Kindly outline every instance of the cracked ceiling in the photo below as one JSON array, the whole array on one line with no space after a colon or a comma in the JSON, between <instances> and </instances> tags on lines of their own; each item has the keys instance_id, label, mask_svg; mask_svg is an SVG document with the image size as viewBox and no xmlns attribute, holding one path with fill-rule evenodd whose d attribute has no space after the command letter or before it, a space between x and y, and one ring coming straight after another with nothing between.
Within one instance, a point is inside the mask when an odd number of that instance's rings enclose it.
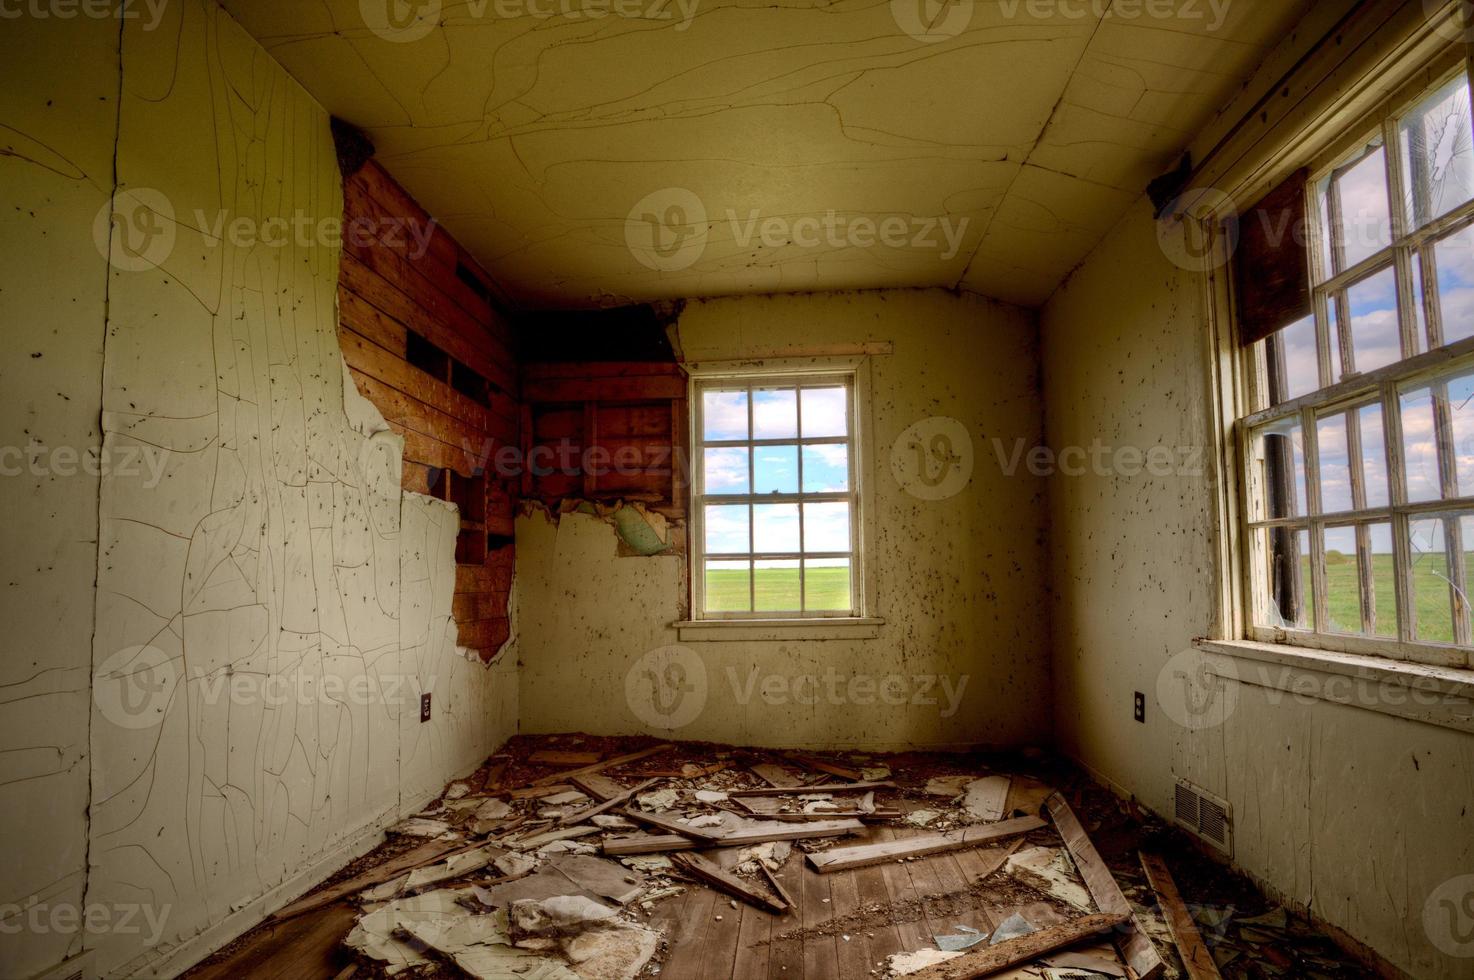
<instances>
[{"instance_id":1,"label":"cracked ceiling","mask_svg":"<svg viewBox=\"0 0 1474 980\"><path fill-rule=\"evenodd\" d=\"M492 272L513 304L526 308L579 307L734 293L918 286L962 287L1018 304L1040 305L1309 7L1299 0L951 0L857 0L743 3L738 0L384 0L225 0L225 5L331 112L369 131L388 170Z\"/></svg>"}]
</instances>

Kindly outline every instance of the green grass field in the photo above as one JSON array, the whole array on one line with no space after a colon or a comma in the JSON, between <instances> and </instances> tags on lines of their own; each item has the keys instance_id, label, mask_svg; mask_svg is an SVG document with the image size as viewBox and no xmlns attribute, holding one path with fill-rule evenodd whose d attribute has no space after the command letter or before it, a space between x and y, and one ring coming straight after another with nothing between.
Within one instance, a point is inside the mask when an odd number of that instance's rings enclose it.
<instances>
[{"instance_id":1,"label":"green grass field","mask_svg":"<svg viewBox=\"0 0 1474 980\"><path fill-rule=\"evenodd\" d=\"M757 568L754 586L756 611L798 611L800 606L799 568ZM814 611L847 610L851 608L849 574L848 567L809 568L807 576L807 608ZM706 604L709 611L748 611L749 572L735 569L714 569L707 572L706 585Z\"/></svg>"},{"instance_id":2,"label":"green grass field","mask_svg":"<svg viewBox=\"0 0 1474 980\"><path fill-rule=\"evenodd\" d=\"M1445 559L1440 555L1425 555L1417 561L1414 571L1414 604L1416 609L1418 639L1431 642L1453 642L1453 633ZM1327 552L1327 612L1338 632L1360 632L1360 613L1357 563L1354 556ZM1378 636L1396 636L1395 592L1392 555L1372 554L1372 572ZM1474 560L1467 558L1466 581L1474 581ZM1309 558L1301 561L1308 599Z\"/></svg>"}]
</instances>

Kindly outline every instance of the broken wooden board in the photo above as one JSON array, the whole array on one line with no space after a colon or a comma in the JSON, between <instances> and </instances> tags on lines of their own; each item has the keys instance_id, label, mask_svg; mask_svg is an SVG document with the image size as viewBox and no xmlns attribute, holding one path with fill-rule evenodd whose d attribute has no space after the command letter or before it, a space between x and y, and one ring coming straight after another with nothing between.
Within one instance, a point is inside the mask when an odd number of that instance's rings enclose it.
<instances>
[{"instance_id":1,"label":"broken wooden board","mask_svg":"<svg viewBox=\"0 0 1474 980\"><path fill-rule=\"evenodd\" d=\"M624 856L690 850L698 847L697 842L685 836L676 834L668 835L634 834L608 838L603 843L603 853L612 856Z\"/></svg>"},{"instance_id":2,"label":"broken wooden board","mask_svg":"<svg viewBox=\"0 0 1474 980\"><path fill-rule=\"evenodd\" d=\"M1041 956L1095 938L1127 921L1128 915L1096 913L1067 923L1046 928L953 958L907 975L914 980L972 980L993 975L1007 969L1028 963Z\"/></svg>"},{"instance_id":3,"label":"broken wooden board","mask_svg":"<svg viewBox=\"0 0 1474 980\"><path fill-rule=\"evenodd\" d=\"M749 789L726 790L729 797L769 797L773 796L818 793L832 794L850 792L862 792L882 788L896 788L896 783L889 781L871 781L873 782L832 783L821 786L810 786L768 787Z\"/></svg>"},{"instance_id":4,"label":"broken wooden board","mask_svg":"<svg viewBox=\"0 0 1474 980\"><path fill-rule=\"evenodd\" d=\"M774 914L783 914L790 906L781 900L758 891L745 881L729 873L697 854L680 854L673 859L676 866L716 889L758 908Z\"/></svg>"},{"instance_id":5,"label":"broken wooden board","mask_svg":"<svg viewBox=\"0 0 1474 980\"><path fill-rule=\"evenodd\" d=\"M858 781L863 779L863 774L858 770L840 765L818 757L795 752L784 752L784 757L806 767L830 774L846 780Z\"/></svg>"},{"instance_id":6,"label":"broken wooden board","mask_svg":"<svg viewBox=\"0 0 1474 980\"><path fill-rule=\"evenodd\" d=\"M537 785L512 790L507 793L508 797L515 800L539 798L554 795L565 792L574 791L577 787L566 783L556 783L544 785Z\"/></svg>"},{"instance_id":7,"label":"broken wooden board","mask_svg":"<svg viewBox=\"0 0 1474 980\"><path fill-rule=\"evenodd\" d=\"M559 825L566 826L581 822L603 813L610 809L628 802L636 794L642 792L659 781L658 779L649 779L644 782L617 795L607 798L602 801L567 814L559 819Z\"/></svg>"},{"instance_id":8,"label":"broken wooden board","mask_svg":"<svg viewBox=\"0 0 1474 980\"><path fill-rule=\"evenodd\" d=\"M1165 965L1151 940L1137 922L1131 905L1062 794L1056 793L1046 801L1044 808L1052 818L1098 908L1104 913L1123 915L1127 920L1126 930L1116 937L1116 944L1128 966L1143 980L1154 980L1163 973Z\"/></svg>"},{"instance_id":9,"label":"broken wooden board","mask_svg":"<svg viewBox=\"0 0 1474 980\"><path fill-rule=\"evenodd\" d=\"M835 819L888 820L902 819L904 815L898 810L887 809L871 811L823 811L812 813L788 813L773 811L759 814L767 818L779 821L796 823Z\"/></svg>"},{"instance_id":10,"label":"broken wooden board","mask_svg":"<svg viewBox=\"0 0 1474 980\"><path fill-rule=\"evenodd\" d=\"M974 819L987 822L997 821L1003 818L1011 781L1008 776L989 776L971 782L965 787L964 808Z\"/></svg>"},{"instance_id":11,"label":"broken wooden board","mask_svg":"<svg viewBox=\"0 0 1474 980\"><path fill-rule=\"evenodd\" d=\"M519 851L535 850L547 844L565 840L571 840L601 832L597 826L586 826L557 829L534 834L524 839L510 842L510 846Z\"/></svg>"},{"instance_id":12,"label":"broken wooden board","mask_svg":"<svg viewBox=\"0 0 1474 980\"><path fill-rule=\"evenodd\" d=\"M1192 917L1183 901L1165 861L1158 855L1142 851L1139 856L1149 884L1156 894L1162 913L1190 980L1221 980L1221 974Z\"/></svg>"},{"instance_id":13,"label":"broken wooden board","mask_svg":"<svg viewBox=\"0 0 1474 980\"><path fill-rule=\"evenodd\" d=\"M771 763L764 763L750 767L751 771L767 782L770 786L784 789L799 787L803 785L802 781L796 778L782 767Z\"/></svg>"},{"instance_id":14,"label":"broken wooden board","mask_svg":"<svg viewBox=\"0 0 1474 980\"><path fill-rule=\"evenodd\" d=\"M759 859L756 863L760 872L765 878L779 898L791 908L796 906L796 902L763 860Z\"/></svg>"},{"instance_id":15,"label":"broken wooden board","mask_svg":"<svg viewBox=\"0 0 1474 980\"><path fill-rule=\"evenodd\" d=\"M579 769L551 774L534 781L533 786L539 786L583 775L597 773L607 769L631 763L674 748L672 743L664 743L646 749L602 761Z\"/></svg>"},{"instance_id":16,"label":"broken wooden board","mask_svg":"<svg viewBox=\"0 0 1474 980\"><path fill-rule=\"evenodd\" d=\"M697 828L667 816L650 813L636 809L625 808L619 814L662 830L696 839L708 845L733 846L819 837L839 836L865 830L864 823L854 819L837 820L828 818L800 823L766 822L736 830L713 828Z\"/></svg>"},{"instance_id":17,"label":"broken wooden board","mask_svg":"<svg viewBox=\"0 0 1474 980\"><path fill-rule=\"evenodd\" d=\"M443 859L453 852L468 850L479 845L467 845L459 841L437 841L428 842L391 858L353 877L304 897L276 911L270 918L278 921L294 917L351 896L367 888L383 883L408 872Z\"/></svg>"},{"instance_id":18,"label":"broken wooden board","mask_svg":"<svg viewBox=\"0 0 1474 980\"><path fill-rule=\"evenodd\" d=\"M536 752L529 756L527 760L530 764L562 766L586 766L601 761L602 753L590 751L571 751L544 749Z\"/></svg>"},{"instance_id":19,"label":"broken wooden board","mask_svg":"<svg viewBox=\"0 0 1474 980\"><path fill-rule=\"evenodd\" d=\"M595 773L572 775L571 781L596 799L607 800L625 793L624 785L608 777Z\"/></svg>"},{"instance_id":20,"label":"broken wooden board","mask_svg":"<svg viewBox=\"0 0 1474 980\"><path fill-rule=\"evenodd\" d=\"M808 860L817 871L824 873L874 865L907 858L970 848L1001 839L1026 833L1045 827L1045 821L1035 817L1022 817L991 824L974 826L944 833L902 838L880 843L838 848L808 854Z\"/></svg>"}]
</instances>

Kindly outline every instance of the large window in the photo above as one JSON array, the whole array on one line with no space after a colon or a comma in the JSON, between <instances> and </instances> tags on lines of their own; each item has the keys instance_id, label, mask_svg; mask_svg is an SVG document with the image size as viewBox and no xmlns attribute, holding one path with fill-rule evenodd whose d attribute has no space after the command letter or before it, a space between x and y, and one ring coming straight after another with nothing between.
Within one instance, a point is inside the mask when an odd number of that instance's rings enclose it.
<instances>
[{"instance_id":1,"label":"large window","mask_svg":"<svg viewBox=\"0 0 1474 980\"><path fill-rule=\"evenodd\" d=\"M1391 655L1437 663L1465 663L1473 640L1468 589L1474 585L1474 266L1474 139L1467 72L1463 65L1392 104L1313 175L1307 187L1314 314L1251 347L1256 412L1243 421L1252 633L1256 638Z\"/></svg>"},{"instance_id":2,"label":"large window","mask_svg":"<svg viewBox=\"0 0 1474 980\"><path fill-rule=\"evenodd\" d=\"M756 376L699 379L694 388L695 473L693 553L693 600L697 619L780 619L860 616L861 612L858 535L860 498L857 486L854 375L849 373L798 377Z\"/></svg>"}]
</instances>

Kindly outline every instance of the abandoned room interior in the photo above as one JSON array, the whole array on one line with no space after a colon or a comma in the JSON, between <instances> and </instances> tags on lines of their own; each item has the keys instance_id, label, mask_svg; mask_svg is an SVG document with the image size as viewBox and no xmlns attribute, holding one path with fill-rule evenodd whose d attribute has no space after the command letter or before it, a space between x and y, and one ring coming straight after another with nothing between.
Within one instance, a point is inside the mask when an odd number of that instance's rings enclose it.
<instances>
[{"instance_id":1,"label":"abandoned room interior","mask_svg":"<svg viewBox=\"0 0 1474 980\"><path fill-rule=\"evenodd\" d=\"M1474 4L1426 0L0 0L1 509L0 978L643 980L1474 978Z\"/></svg>"}]
</instances>

